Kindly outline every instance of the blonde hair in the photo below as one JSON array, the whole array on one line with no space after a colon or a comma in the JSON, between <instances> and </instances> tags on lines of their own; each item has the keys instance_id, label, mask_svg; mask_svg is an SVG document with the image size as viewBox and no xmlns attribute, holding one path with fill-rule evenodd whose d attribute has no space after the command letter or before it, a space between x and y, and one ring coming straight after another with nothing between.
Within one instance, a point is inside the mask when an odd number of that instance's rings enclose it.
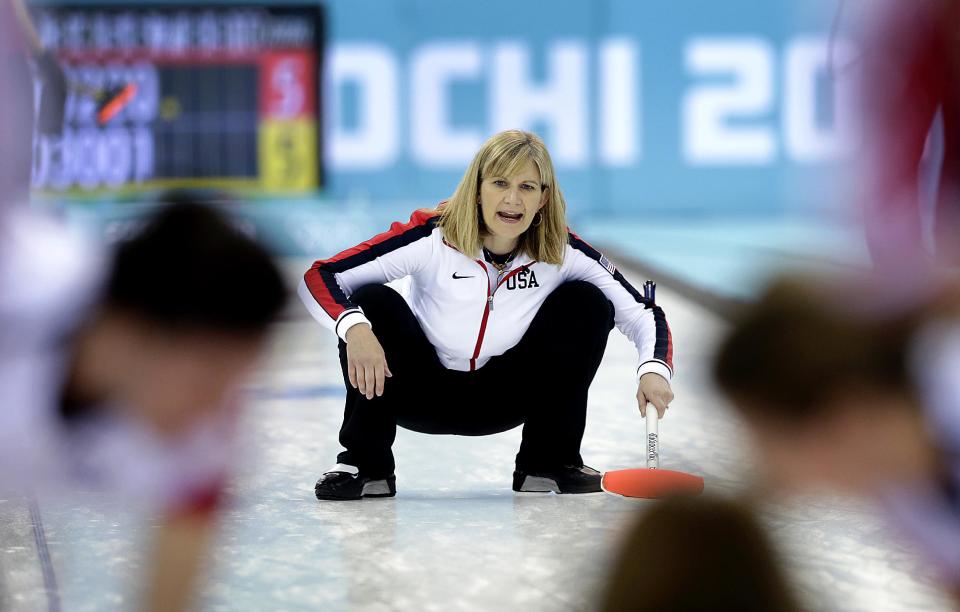
<instances>
[{"instance_id":1,"label":"blonde hair","mask_svg":"<svg viewBox=\"0 0 960 612\"><path fill-rule=\"evenodd\" d=\"M538 168L541 179L541 189L549 191L546 202L539 212L542 218L539 224L530 226L519 238L518 249L536 261L558 265L562 264L568 237L565 213L566 204L556 179L551 158L543 141L533 133L519 130L508 130L493 135L481 147L473 159L453 194L438 210L441 214L438 224L447 242L462 252L471 256L480 250L486 230L481 224L481 217L478 207L478 197L482 180L485 176L510 176L516 173L523 164L530 160Z\"/></svg>"}]
</instances>

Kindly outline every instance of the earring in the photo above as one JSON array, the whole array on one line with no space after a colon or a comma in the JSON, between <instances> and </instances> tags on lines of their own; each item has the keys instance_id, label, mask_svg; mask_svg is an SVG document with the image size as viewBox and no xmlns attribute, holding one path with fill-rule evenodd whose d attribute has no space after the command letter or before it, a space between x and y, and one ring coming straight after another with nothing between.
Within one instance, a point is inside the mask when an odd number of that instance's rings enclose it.
<instances>
[{"instance_id":1,"label":"earring","mask_svg":"<svg viewBox=\"0 0 960 612\"><path fill-rule=\"evenodd\" d=\"M535 216L532 225L534 227L538 227L541 225L543 218L542 214L539 210Z\"/></svg>"}]
</instances>

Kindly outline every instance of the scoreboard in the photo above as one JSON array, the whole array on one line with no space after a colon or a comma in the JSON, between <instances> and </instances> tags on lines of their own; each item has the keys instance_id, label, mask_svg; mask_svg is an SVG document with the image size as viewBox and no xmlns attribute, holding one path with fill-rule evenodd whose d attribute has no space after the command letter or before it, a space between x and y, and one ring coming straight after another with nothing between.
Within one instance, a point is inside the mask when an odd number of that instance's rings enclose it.
<instances>
[{"instance_id":1,"label":"scoreboard","mask_svg":"<svg viewBox=\"0 0 960 612\"><path fill-rule=\"evenodd\" d=\"M33 10L34 23L46 48L55 50L70 83L62 137L37 136L34 145L34 188L74 195L145 191L171 187L237 189L249 193L288 195L313 193L321 187L321 100L318 92L324 28L322 6L311 4L266 7L246 5L98 5L41 6ZM96 102L89 92L133 83L137 91L128 105L104 126L96 122Z\"/></svg>"}]
</instances>

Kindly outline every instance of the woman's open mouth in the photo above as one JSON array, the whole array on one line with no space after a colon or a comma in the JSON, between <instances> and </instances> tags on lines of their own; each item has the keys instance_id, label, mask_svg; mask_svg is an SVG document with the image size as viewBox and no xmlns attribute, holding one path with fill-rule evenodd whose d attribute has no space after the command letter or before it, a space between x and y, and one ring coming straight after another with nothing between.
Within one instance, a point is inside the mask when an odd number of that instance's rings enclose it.
<instances>
[{"instance_id":1,"label":"woman's open mouth","mask_svg":"<svg viewBox=\"0 0 960 612\"><path fill-rule=\"evenodd\" d=\"M497 211L497 218L506 223L514 224L515 223L519 223L523 217L523 213L513 213L502 211Z\"/></svg>"}]
</instances>

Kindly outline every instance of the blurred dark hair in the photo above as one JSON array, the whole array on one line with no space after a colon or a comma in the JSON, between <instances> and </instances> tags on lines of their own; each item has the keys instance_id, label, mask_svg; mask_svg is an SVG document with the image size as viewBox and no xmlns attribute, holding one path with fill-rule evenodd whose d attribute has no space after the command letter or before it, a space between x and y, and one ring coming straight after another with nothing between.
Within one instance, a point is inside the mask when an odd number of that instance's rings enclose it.
<instances>
[{"instance_id":1,"label":"blurred dark hair","mask_svg":"<svg viewBox=\"0 0 960 612\"><path fill-rule=\"evenodd\" d=\"M922 308L916 306L870 313L861 306L875 304L884 299L877 285L849 283L835 286L797 278L783 278L770 285L756 302L746 307L737 318L720 346L715 359L713 373L717 385L733 399L735 407L746 415L798 421L818 415L825 409L826 400L844 391L871 387L911 396L915 393L908 364L910 339L922 319Z\"/></svg>"},{"instance_id":2,"label":"blurred dark hair","mask_svg":"<svg viewBox=\"0 0 960 612\"><path fill-rule=\"evenodd\" d=\"M160 199L165 203L136 235L117 246L105 296L106 306L128 312L164 329L223 332L240 335L263 332L284 306L287 294L281 274L269 254L250 238L242 233L222 214L209 206L193 201L181 194L172 193Z\"/></svg>"},{"instance_id":3,"label":"blurred dark hair","mask_svg":"<svg viewBox=\"0 0 960 612\"><path fill-rule=\"evenodd\" d=\"M603 598L601 612L697 612L736 611L793 612L800 609L771 544L754 514L748 507L736 502L703 496L666 498L649 507L629 531L614 567Z\"/></svg>"}]
</instances>

